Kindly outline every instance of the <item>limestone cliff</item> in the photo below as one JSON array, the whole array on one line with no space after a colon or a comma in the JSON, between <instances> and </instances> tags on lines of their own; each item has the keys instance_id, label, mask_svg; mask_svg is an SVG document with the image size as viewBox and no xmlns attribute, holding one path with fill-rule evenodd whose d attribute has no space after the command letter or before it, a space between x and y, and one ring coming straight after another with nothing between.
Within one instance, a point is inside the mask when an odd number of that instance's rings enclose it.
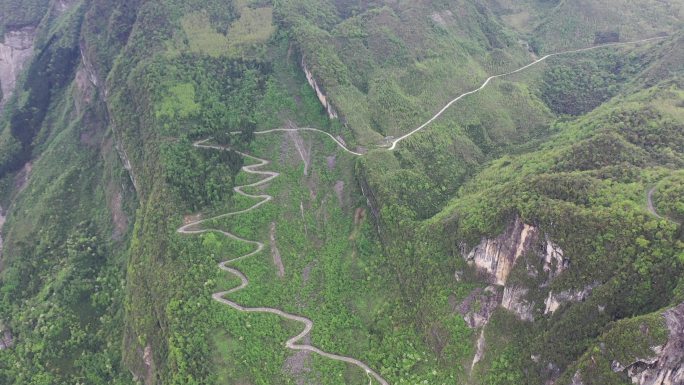
<instances>
[{"instance_id":1,"label":"limestone cliff","mask_svg":"<svg viewBox=\"0 0 684 385\"><path fill-rule=\"evenodd\" d=\"M484 275L488 283L505 287L500 302L501 306L517 315L521 320L530 321L534 320L533 312L535 303L526 299L527 294L532 290L544 289L569 266L569 261L564 255L562 248L551 240L548 235L540 236L542 233L538 227L524 223L520 218L516 218L506 229L503 233L494 238L485 238L467 254L464 253L464 259L480 273ZM545 304L545 314L553 313L562 303L570 301L583 301L597 285L593 283L581 290L560 292L556 294L550 292ZM517 284L508 286L507 282L510 274L520 257L529 254L538 258L528 258L526 263L527 275L539 282L533 287ZM484 325L486 321L477 323ZM540 276L540 269L544 274Z\"/></svg>"},{"instance_id":2,"label":"limestone cliff","mask_svg":"<svg viewBox=\"0 0 684 385\"><path fill-rule=\"evenodd\" d=\"M553 314L562 304L570 302L581 302L585 300L599 284L597 281L581 289L575 290L568 290L557 293L550 291L546 300L545 301L545 309L544 314Z\"/></svg>"},{"instance_id":3,"label":"limestone cliff","mask_svg":"<svg viewBox=\"0 0 684 385\"><path fill-rule=\"evenodd\" d=\"M2 92L2 96L0 100L0 112L16 87L17 79L28 60L32 56L34 40L36 32L35 27L24 27L17 29L7 31L4 36L4 42L0 43L0 88Z\"/></svg>"},{"instance_id":4,"label":"limestone cliff","mask_svg":"<svg viewBox=\"0 0 684 385\"><path fill-rule=\"evenodd\" d=\"M535 252L541 259L543 263L543 271L547 276L544 286L567 269L569 262L564 256L564 251L547 236L540 240L540 230L535 226L523 223L520 218L516 218L507 228L504 232L495 238L485 238L466 255L464 255L465 259L480 272L485 274L489 283L500 285L505 285L512 269L520 257L531 251ZM528 268L530 275L537 276L537 267L529 266Z\"/></svg>"},{"instance_id":5,"label":"limestone cliff","mask_svg":"<svg viewBox=\"0 0 684 385\"><path fill-rule=\"evenodd\" d=\"M485 238L466 256L466 260L478 270L486 275L489 282L498 285L505 285L509 275L518 258L530 249L537 238L539 232L536 227L523 223L520 218L516 218L514 222L508 226L504 233L493 239Z\"/></svg>"},{"instance_id":6,"label":"limestone cliff","mask_svg":"<svg viewBox=\"0 0 684 385\"><path fill-rule=\"evenodd\" d=\"M0 207L0 270L2 270L2 254L3 246L2 229L4 225L6 217L6 215L2 207Z\"/></svg>"},{"instance_id":7,"label":"limestone cliff","mask_svg":"<svg viewBox=\"0 0 684 385\"><path fill-rule=\"evenodd\" d=\"M548 236L546 236L544 248L545 252L543 256L543 270L548 276L546 284L548 283L563 272L568 267L569 261L565 259L563 250L556 244L550 240Z\"/></svg>"},{"instance_id":8,"label":"limestone cliff","mask_svg":"<svg viewBox=\"0 0 684 385\"><path fill-rule=\"evenodd\" d=\"M524 299L530 289L515 285L514 286L506 287L504 289L501 305L504 308L514 313L519 319L530 322L534 321L534 317L533 313L534 303Z\"/></svg>"},{"instance_id":9,"label":"limestone cliff","mask_svg":"<svg viewBox=\"0 0 684 385\"><path fill-rule=\"evenodd\" d=\"M334 119L338 118L338 113L332 105L328 97L325 93L323 89L319 84L314 76L312 72L309 68L304 57L302 57L301 66L306 76L308 82L315 92L319 100L324 107L330 119Z\"/></svg>"},{"instance_id":10,"label":"limestone cliff","mask_svg":"<svg viewBox=\"0 0 684 385\"><path fill-rule=\"evenodd\" d=\"M487 286L484 290L479 288L472 291L460 304L456 305L453 309L462 315L469 328L479 328L485 326L488 322L491 316L501 303L502 299L500 288L493 286Z\"/></svg>"},{"instance_id":11,"label":"limestone cliff","mask_svg":"<svg viewBox=\"0 0 684 385\"><path fill-rule=\"evenodd\" d=\"M669 336L667 341L664 346L657 346L652 348L654 355L650 357L643 358L627 365L626 366L616 361L612 362L612 369L616 372L624 372L631 378L633 383L639 385L679 385L684 384L684 302L676 307L665 312L664 315L669 332Z\"/></svg>"}]
</instances>

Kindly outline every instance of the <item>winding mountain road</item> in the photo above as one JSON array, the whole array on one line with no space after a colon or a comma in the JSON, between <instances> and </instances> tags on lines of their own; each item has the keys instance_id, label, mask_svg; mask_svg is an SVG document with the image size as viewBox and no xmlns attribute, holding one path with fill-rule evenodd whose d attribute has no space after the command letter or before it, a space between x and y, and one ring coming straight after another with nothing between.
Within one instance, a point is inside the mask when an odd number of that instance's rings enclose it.
<instances>
[{"instance_id":1,"label":"winding mountain road","mask_svg":"<svg viewBox=\"0 0 684 385\"><path fill-rule=\"evenodd\" d=\"M234 263L259 253L264 249L265 245L261 242L244 239L233 234L222 230L209 228L199 228L202 224L214 220L246 213L251 211L272 200L273 196L266 194L255 195L247 193L243 189L262 185L279 176L277 172L256 170L269 164L269 161L244 153L236 151L240 155L258 162L252 165L245 166L241 169L248 174L264 176L261 180L254 183L235 187L234 191L240 195L259 200L255 204L246 209L192 222L180 227L177 232L183 234L219 233L231 239L244 242L256 246L252 252L220 263L219 268L238 277L241 281L240 285L229 290L213 293L212 298L241 312L254 313L268 313L277 315L286 319L304 324L302 332L286 341L286 347L293 350L302 350L311 352L333 360L344 362L355 365L365 371L368 376L373 378L383 385L390 385L386 380L366 364L354 358L326 352L314 346L305 344L297 344L313 329L313 322L305 317L288 313L280 309L265 307L245 307L227 299L225 297L248 286L249 280L240 270L229 266ZM230 149L226 147L207 144L208 139L193 143L196 148L213 149L223 151Z\"/></svg>"},{"instance_id":2,"label":"winding mountain road","mask_svg":"<svg viewBox=\"0 0 684 385\"><path fill-rule=\"evenodd\" d=\"M234 240L244 242L252 245L256 248L250 253L219 263L219 268L238 277L241 281L240 285L229 290L212 294L214 300L231 307L241 312L252 313L268 313L277 315L286 319L304 324L302 332L286 341L285 346L290 349L308 351L330 359L354 365L365 371L368 376L383 385L389 385L388 381L362 361L354 358L326 352L312 345L297 343L311 332L314 323L305 317L288 313L279 309L267 307L245 307L224 297L248 287L249 279L239 270L229 266L234 263L260 253L266 247L262 242L244 239L233 234L219 229L207 228L201 228L202 224L214 220L242 214L252 211L274 199L270 194L249 194L242 189L261 186L279 176L279 172L261 171L257 169L269 165L269 161L242 152L236 151L240 155L255 161L255 164L242 167L242 171L255 175L263 176L265 178L253 183L235 187L234 191L240 195L258 200L249 208L191 222L180 227L177 232L181 234L187 234L218 233ZM665 38L664 36L634 41L606 44L585 48L560 52L544 56L531 63L510 72L488 77L480 87L474 90L461 94L449 102L426 122L402 136L393 140L386 148L390 151L394 150L399 143L422 130L436 120L452 105L467 96L481 91L494 79L514 74L540 63L551 57L566 54L577 53L605 47L641 43ZM326 135L331 139L344 151L354 156L363 156L364 154L351 150L342 142L329 133L319 129L308 128L281 128L255 132L255 136L278 132L309 131ZM222 151L231 150L223 146L208 144L210 138L193 143L195 147ZM662 218L655 210L652 200L653 188L648 193L648 209L655 215Z\"/></svg>"},{"instance_id":3,"label":"winding mountain road","mask_svg":"<svg viewBox=\"0 0 684 385\"><path fill-rule=\"evenodd\" d=\"M658 214L653 201L653 195L656 190L657 186L654 186L648 191L647 196L647 207L649 212L655 216L661 219L665 218L659 214Z\"/></svg>"},{"instance_id":4,"label":"winding mountain road","mask_svg":"<svg viewBox=\"0 0 684 385\"><path fill-rule=\"evenodd\" d=\"M667 37L655 37L651 38L627 42L621 42L605 44L579 49L564 51L546 55L524 66L509 72L488 77L480 87L474 90L462 94L452 100L448 103L430 119L418 127L406 134L394 140L388 150L394 150L398 143L422 130L438 118L455 103L467 96L479 92L489 84L491 80L507 76L524 71L526 69L542 62L551 57L568 54L584 52L606 47L633 44L663 39Z\"/></svg>"},{"instance_id":5,"label":"winding mountain road","mask_svg":"<svg viewBox=\"0 0 684 385\"><path fill-rule=\"evenodd\" d=\"M579 49L563 51L546 55L534 61L515 70L509 72L491 76L484 81L481 86L476 89L463 93L450 101L433 116L421 125L398 138L393 140L387 149L391 151L395 149L400 142L421 131L436 120L454 104L465 97L476 93L484 89L492 80L512 75L523 71L552 57L584 52L612 46L618 46L635 44L664 39L668 36L663 36L624 42L610 43ZM315 128L303 127L305 128L281 128L254 132L258 135L276 132L301 131L309 131L321 133L328 136L341 148L348 153L357 156L365 155L349 149L341 142L329 133Z\"/></svg>"}]
</instances>

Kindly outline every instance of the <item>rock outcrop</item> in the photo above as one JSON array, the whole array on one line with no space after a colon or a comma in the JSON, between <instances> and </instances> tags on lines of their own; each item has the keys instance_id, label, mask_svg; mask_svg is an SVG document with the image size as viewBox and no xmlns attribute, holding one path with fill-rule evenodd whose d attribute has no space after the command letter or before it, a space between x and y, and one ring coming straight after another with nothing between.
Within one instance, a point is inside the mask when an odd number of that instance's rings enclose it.
<instances>
[{"instance_id":1,"label":"rock outcrop","mask_svg":"<svg viewBox=\"0 0 684 385\"><path fill-rule=\"evenodd\" d=\"M476 364L481 361L484 357L486 345L485 335L484 334L484 330L482 330L479 337L477 341L476 348L477 348L476 353L471 364L471 373L472 373L474 369Z\"/></svg>"},{"instance_id":2,"label":"rock outcrop","mask_svg":"<svg viewBox=\"0 0 684 385\"><path fill-rule=\"evenodd\" d=\"M338 114L337 112L330 102L322 87L319 85L310 69L309 68L304 57L302 57L301 66L306 76L308 82L315 92L319 100L324 107L330 119L338 118Z\"/></svg>"},{"instance_id":3,"label":"rock outcrop","mask_svg":"<svg viewBox=\"0 0 684 385\"><path fill-rule=\"evenodd\" d=\"M526 300L525 297L529 290L523 287L516 285L504 288L501 304L502 307L514 313L519 319L532 322L534 319L533 313L534 303Z\"/></svg>"},{"instance_id":4,"label":"rock outcrop","mask_svg":"<svg viewBox=\"0 0 684 385\"><path fill-rule=\"evenodd\" d=\"M536 227L524 223L517 217L516 220L508 227L504 233L493 239L485 238L466 256L466 260L487 276L489 282L498 285L505 285L509 275L519 257L531 249L537 239L539 231Z\"/></svg>"},{"instance_id":5,"label":"rock outcrop","mask_svg":"<svg viewBox=\"0 0 684 385\"><path fill-rule=\"evenodd\" d=\"M71 0L59 0L54 3L55 10L60 14L65 12L71 8L76 2L77 1Z\"/></svg>"},{"instance_id":6,"label":"rock outcrop","mask_svg":"<svg viewBox=\"0 0 684 385\"><path fill-rule=\"evenodd\" d=\"M533 312L535 304L525 298L530 291L548 286L551 282L568 268L570 262L564 255L562 248L551 240L548 235L541 237L542 233L538 227L524 223L520 218L516 218L506 229L503 233L494 238L485 238L467 254L463 253L467 262L485 276L488 283L505 287L500 302L501 306L514 313L521 320L530 321L534 320ZM527 287L518 284L507 286L508 277L519 259L529 253L538 256L538 260L527 258L527 274L539 282L537 287ZM550 293L546 303L545 314L553 313L563 302L584 300L595 286L592 286L581 291L563 292L556 294ZM543 272L543 276L539 278L540 273L539 266Z\"/></svg>"},{"instance_id":7,"label":"rock outcrop","mask_svg":"<svg viewBox=\"0 0 684 385\"><path fill-rule=\"evenodd\" d=\"M34 40L36 32L34 27L25 27L17 29L5 31L4 42L0 43L0 89L2 92L2 97L0 100L0 112L4 106L16 87L16 83L19 76L25 65L32 55L33 51Z\"/></svg>"},{"instance_id":8,"label":"rock outcrop","mask_svg":"<svg viewBox=\"0 0 684 385\"><path fill-rule=\"evenodd\" d=\"M458 305L453 309L462 315L469 328L479 328L485 326L488 322L491 316L501 302L502 298L500 289L493 286L489 286L483 290L479 288L474 290Z\"/></svg>"},{"instance_id":9,"label":"rock outcrop","mask_svg":"<svg viewBox=\"0 0 684 385\"><path fill-rule=\"evenodd\" d=\"M2 207L0 205L0 266L2 266L1 259L2 259L3 245L2 233L2 229L4 225L6 217L6 215Z\"/></svg>"},{"instance_id":10,"label":"rock outcrop","mask_svg":"<svg viewBox=\"0 0 684 385\"><path fill-rule=\"evenodd\" d=\"M640 359L626 366L616 361L612 362L612 369L616 372L624 372L631 378L633 383L639 385L680 385L684 384L684 302L676 307L665 312L664 315L669 332L668 340L664 346L659 346L652 348L654 352L654 356Z\"/></svg>"},{"instance_id":11,"label":"rock outcrop","mask_svg":"<svg viewBox=\"0 0 684 385\"><path fill-rule=\"evenodd\" d=\"M582 289L574 290L567 290L554 294L552 290L545 301L545 309L544 314L553 314L562 304L570 302L581 302L587 299L594 289L600 285L597 281L591 284L586 286Z\"/></svg>"},{"instance_id":12,"label":"rock outcrop","mask_svg":"<svg viewBox=\"0 0 684 385\"><path fill-rule=\"evenodd\" d=\"M475 266L480 272L486 275L489 283L505 286L511 271L520 257L531 251L535 252L542 260L544 273L548 275L544 286L569 267L569 260L565 258L563 250L547 236L540 242L540 230L535 226L523 223L520 218L516 218L503 233L495 238L485 238L464 257L470 264ZM536 277L538 273L535 266L528 266L529 275Z\"/></svg>"},{"instance_id":13,"label":"rock outcrop","mask_svg":"<svg viewBox=\"0 0 684 385\"><path fill-rule=\"evenodd\" d=\"M549 282L566 270L569 264L568 260L564 258L564 252L559 246L551 241L547 235L545 242L545 252L543 256L543 271L548 274L547 283Z\"/></svg>"},{"instance_id":14,"label":"rock outcrop","mask_svg":"<svg viewBox=\"0 0 684 385\"><path fill-rule=\"evenodd\" d=\"M12 348L14 344L14 338L10 329L4 326L4 325L1 321L0 324L0 350L3 350Z\"/></svg>"},{"instance_id":15,"label":"rock outcrop","mask_svg":"<svg viewBox=\"0 0 684 385\"><path fill-rule=\"evenodd\" d=\"M581 375L579 371L577 371L574 375L572 379L571 385L584 385L583 381L582 380Z\"/></svg>"}]
</instances>

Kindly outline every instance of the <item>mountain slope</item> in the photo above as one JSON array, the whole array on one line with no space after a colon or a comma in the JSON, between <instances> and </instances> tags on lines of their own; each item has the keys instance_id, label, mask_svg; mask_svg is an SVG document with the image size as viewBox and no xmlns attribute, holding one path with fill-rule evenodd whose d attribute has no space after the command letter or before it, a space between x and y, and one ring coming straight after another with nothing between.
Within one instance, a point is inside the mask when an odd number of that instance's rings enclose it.
<instances>
[{"instance_id":1,"label":"mountain slope","mask_svg":"<svg viewBox=\"0 0 684 385\"><path fill-rule=\"evenodd\" d=\"M279 310L311 319L314 328L300 343L362 362L391 384L532 384L625 383L663 374L677 365L682 291L681 170L684 163L681 12L676 2L432 1L282 0L272 1L33 1L23 5L0 0L2 35L31 30L31 52L8 96L0 125L0 217L3 250L0 269L0 382L11 384L73 383L158 384L351 384L375 382L358 366L284 346L303 326L273 314L245 314L226 304ZM623 41L669 33L661 39L554 56L514 74L496 79L455 103L430 125L388 150L390 142L425 122L454 97L480 87L487 77L519 68L548 53L617 38ZM259 170L281 174L265 183L243 169L256 163L240 152L270 161ZM216 265L249 254L231 265L249 278L249 286L235 292L241 281ZM223 215L252 207L257 201L232 190L243 185L246 193L274 198L239 216ZM179 227L214 217L202 223L204 234L178 234ZM208 138L213 145L235 150L219 151L192 145ZM251 255L254 245L239 238L264 243L263 252ZM220 303L211 299L215 292L225 293Z\"/></svg>"}]
</instances>

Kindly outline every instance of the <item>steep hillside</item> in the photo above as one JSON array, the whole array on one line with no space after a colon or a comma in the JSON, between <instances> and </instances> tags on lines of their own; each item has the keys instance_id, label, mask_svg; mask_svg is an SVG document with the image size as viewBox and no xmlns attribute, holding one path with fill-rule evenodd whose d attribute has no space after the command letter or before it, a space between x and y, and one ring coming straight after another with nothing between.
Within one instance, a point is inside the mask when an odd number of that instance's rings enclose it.
<instances>
[{"instance_id":1,"label":"steep hillside","mask_svg":"<svg viewBox=\"0 0 684 385\"><path fill-rule=\"evenodd\" d=\"M451 271L457 286L483 282L467 295L452 292L453 307L472 328L483 328L469 381L488 384L541 383L561 377L560 384L571 381L575 373L572 363L591 348L601 334L611 329L613 321L657 311L681 300L681 224L648 211L648 190L674 180L667 175L681 168L682 97L679 75L661 79L657 85L638 91L640 81L651 68L663 66L675 40L626 55L636 58L641 69L630 76L636 83L626 83L609 102L578 118L561 120L550 126L548 139L518 149L522 154L506 155L492 161L462 186L454 199L438 215L419 226L414 219L421 210L415 203L435 189L413 192L387 179L387 158L374 164L369 156L365 170L366 179L387 228L397 231L385 233L384 244L392 246L393 257L404 271L414 272L403 282L416 293L424 310L437 294L424 285L426 275L432 283L440 271ZM560 61L548 66L539 85L542 98L550 92L568 97L588 96L573 89L585 79L573 75L568 86L544 80L569 63L576 70L576 59ZM673 207L681 198L673 185L668 185L659 207ZM621 349L631 343L632 334L616 334L609 349ZM610 361L600 378L626 379L626 373L612 374ZM663 344L663 317L654 312L658 336ZM681 74L681 64L669 66L668 73ZM430 135L426 132L408 140L406 145ZM597 378L599 369L591 374L580 374L578 378ZM433 248L437 239L446 241L442 249ZM610 64L601 54L592 60ZM411 169L391 172L406 175ZM576 102L561 105L579 106ZM394 191L404 192L397 198Z\"/></svg>"},{"instance_id":2,"label":"steep hillside","mask_svg":"<svg viewBox=\"0 0 684 385\"><path fill-rule=\"evenodd\" d=\"M284 1L279 8L283 24L289 30L301 51L303 61L320 83L341 120L353 129L360 146L378 145L384 136L397 136L418 125L449 100L459 90L472 88L488 74L504 72L530 60L529 55L514 35L500 25L485 6L476 2L360 2L316 2L316 6L300 1Z\"/></svg>"},{"instance_id":3,"label":"steep hillside","mask_svg":"<svg viewBox=\"0 0 684 385\"><path fill-rule=\"evenodd\" d=\"M3 87L3 101L7 101L0 136L3 148L0 175L2 179L3 235L1 270L0 326L4 337L0 350L0 382L9 384L68 383L132 383L122 364L120 342L122 338L124 273L130 221L136 205L135 194L116 154L114 141L107 127L107 114L103 99L103 90L97 86L101 78L93 72L87 58L81 55L79 34L92 4L57 2L27 3L17 9L17 2L3 2L3 21L4 41L11 49L9 68L1 66Z\"/></svg>"},{"instance_id":4,"label":"steep hillside","mask_svg":"<svg viewBox=\"0 0 684 385\"><path fill-rule=\"evenodd\" d=\"M0 248L0 383L15 384L577 384L678 383L681 379L684 284L683 192L684 142L682 6L673 1L436 1L284 0L24 1L0 0ZM627 43L562 53L615 41Z\"/></svg>"},{"instance_id":5,"label":"steep hillside","mask_svg":"<svg viewBox=\"0 0 684 385\"><path fill-rule=\"evenodd\" d=\"M584 0L580 1L530 0L522 1L492 0L488 3L505 24L529 36L533 49L540 53L547 53L564 49L576 48L603 42L633 40L645 37L674 32L681 28L681 19L684 9L681 3L676 1L604 1Z\"/></svg>"}]
</instances>

